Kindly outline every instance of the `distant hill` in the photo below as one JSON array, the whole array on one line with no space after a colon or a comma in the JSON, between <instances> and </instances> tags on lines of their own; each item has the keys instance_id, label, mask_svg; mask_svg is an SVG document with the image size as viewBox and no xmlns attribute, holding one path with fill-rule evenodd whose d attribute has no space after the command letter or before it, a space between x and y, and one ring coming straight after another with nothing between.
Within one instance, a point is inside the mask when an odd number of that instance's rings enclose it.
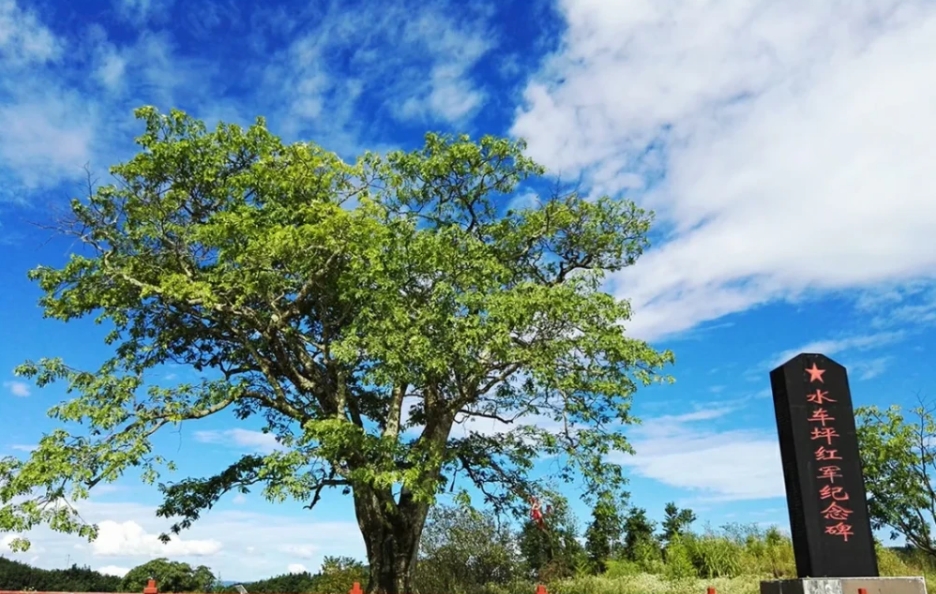
<instances>
[{"instance_id":1,"label":"distant hill","mask_svg":"<svg viewBox=\"0 0 936 594\"><path fill-rule=\"evenodd\" d=\"M67 569L58 569L50 570L33 567L25 563L8 559L0 556L0 590L10 590L63 591L79 593L84 592L118 592L121 579L117 577L103 574L86 567L79 567L75 565Z\"/></svg>"},{"instance_id":2,"label":"distant hill","mask_svg":"<svg viewBox=\"0 0 936 594\"><path fill-rule=\"evenodd\" d=\"M51 570L33 567L27 564L0 556L0 591L24 591L84 593L89 592L114 593L121 592L122 578L103 574L90 568L73 565L69 568ZM237 594L234 585L242 584L250 594L273 594L330 591L340 592L349 590L354 581L366 581L366 567L352 560L336 559L337 564L328 575L314 574L307 572L285 574L252 582L223 580L217 594Z\"/></svg>"}]
</instances>

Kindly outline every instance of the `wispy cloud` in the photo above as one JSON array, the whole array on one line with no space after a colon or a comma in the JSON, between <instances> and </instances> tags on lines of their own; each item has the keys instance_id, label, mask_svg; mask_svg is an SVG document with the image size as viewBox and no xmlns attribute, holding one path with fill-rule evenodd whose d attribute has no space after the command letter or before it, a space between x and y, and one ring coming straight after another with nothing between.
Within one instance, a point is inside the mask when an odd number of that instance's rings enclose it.
<instances>
[{"instance_id":1,"label":"wispy cloud","mask_svg":"<svg viewBox=\"0 0 936 594\"><path fill-rule=\"evenodd\" d=\"M116 12L125 21L135 26L140 27L147 25L158 25L164 23L169 16L174 0L112 0Z\"/></svg>"},{"instance_id":2,"label":"wispy cloud","mask_svg":"<svg viewBox=\"0 0 936 594\"><path fill-rule=\"evenodd\" d=\"M185 561L194 565L207 564L226 579L254 580L282 573L286 564L302 562L312 568L321 563L324 553L360 557L365 553L356 523L352 520L344 521L333 519L337 515L351 518L350 510L331 508L329 521L314 521L307 511L298 516L284 514L282 505L268 508L264 513L242 510L213 510L204 516L189 530L164 545L157 536L169 527L170 521L157 518L155 507L129 502L102 503L93 499L81 502L80 510L85 520L98 525L100 532L97 540L91 544L76 537L64 535L44 527L27 534L34 546L26 555L16 554L14 558L26 560L37 553L42 553L40 567L54 567L69 556L77 564L100 568L113 575L120 575L124 568L137 566L148 558L163 556ZM16 535L5 535L0 540L0 549L10 556L7 545Z\"/></svg>"},{"instance_id":3,"label":"wispy cloud","mask_svg":"<svg viewBox=\"0 0 936 594\"><path fill-rule=\"evenodd\" d=\"M35 11L22 9L15 0L0 0L0 48L2 52L4 64L8 67L17 68L27 67L59 59L63 51L62 43L41 21Z\"/></svg>"},{"instance_id":4,"label":"wispy cloud","mask_svg":"<svg viewBox=\"0 0 936 594\"><path fill-rule=\"evenodd\" d=\"M20 381L4 381L3 386L8 390L11 395L18 397L28 397L31 393L30 387L27 383Z\"/></svg>"},{"instance_id":5,"label":"wispy cloud","mask_svg":"<svg viewBox=\"0 0 936 594\"><path fill-rule=\"evenodd\" d=\"M644 193L640 202L657 210L661 224L657 246L632 268L617 275L612 286L632 300L636 314L628 329L636 335L655 339L691 328L700 323L776 300L804 298L828 292L933 278L936 252L925 249L936 227L936 205L929 189L936 185L935 148L929 140L936 131L936 120L931 105L936 93L936 74L927 57L936 52L936 6L924 0L864 0L830 5L806 1L747 0L718 4L682 1L623 3L564 0L559 3L569 25L558 51L526 89L524 106L517 115L512 132L529 139L531 154L552 168L571 175L582 172L596 193Z\"/></svg>"},{"instance_id":6,"label":"wispy cloud","mask_svg":"<svg viewBox=\"0 0 936 594\"><path fill-rule=\"evenodd\" d=\"M897 286L884 286L863 292L858 301L859 310L872 315L871 326L878 328L885 328L897 326L911 326L918 329L936 324L936 286L922 280L914 283L907 283Z\"/></svg>"},{"instance_id":7,"label":"wispy cloud","mask_svg":"<svg viewBox=\"0 0 936 594\"><path fill-rule=\"evenodd\" d=\"M769 431L737 430L716 431L711 428L711 421L718 419L725 420L740 409L736 406L716 405L681 415L670 415L647 419L643 424L632 431L632 442L636 452L634 456L615 455L611 458L639 475L670 486L689 490L699 498L722 501L763 499L783 496L784 490L777 437Z\"/></svg>"},{"instance_id":8,"label":"wispy cloud","mask_svg":"<svg viewBox=\"0 0 936 594\"><path fill-rule=\"evenodd\" d=\"M888 368L895 357L890 356L885 356L867 360L860 360L851 365L851 372L856 375L858 380L870 380L883 374Z\"/></svg>"},{"instance_id":9,"label":"wispy cloud","mask_svg":"<svg viewBox=\"0 0 936 594\"><path fill-rule=\"evenodd\" d=\"M471 70L496 44L496 34L487 26L487 13L465 14L463 6L456 10L444 3L429 5L401 1L375 5L362 5L351 11L340 9L341 3L331 2L316 10L316 26L298 33L285 49L275 54L263 71L266 84L282 90L287 102L273 107L274 117L286 116L282 122L292 134L312 124L326 124L336 150L351 150L366 127L354 117L357 109L368 109L372 115L366 122L372 127L381 111L402 122L415 121L422 125L462 123L482 106L485 94ZM346 54L349 66L346 72L326 57Z\"/></svg>"},{"instance_id":10,"label":"wispy cloud","mask_svg":"<svg viewBox=\"0 0 936 594\"><path fill-rule=\"evenodd\" d=\"M131 520L120 522L109 520L104 520L98 524L99 534L91 545L94 556L119 557L194 556L198 557L214 555L221 550L222 545L218 540L212 539L202 540L176 537L165 544L159 540L159 533L148 532L137 521Z\"/></svg>"},{"instance_id":11,"label":"wispy cloud","mask_svg":"<svg viewBox=\"0 0 936 594\"><path fill-rule=\"evenodd\" d=\"M243 449L248 449L266 453L272 452L280 447L274 434L236 428L227 430L204 430L194 432L194 438L198 441L204 443L218 444Z\"/></svg>"},{"instance_id":12,"label":"wispy cloud","mask_svg":"<svg viewBox=\"0 0 936 594\"><path fill-rule=\"evenodd\" d=\"M342 154L359 152L363 146L376 150L391 124L417 122L421 126L463 124L483 106L486 94L473 69L499 42L488 24L491 15L480 4L469 7L445 3L428 6L408 0L349 8L341 2L296 4L289 9L247 8L221 0L184 8L169 0L114 0L115 14L138 30L135 36L120 35L77 14L71 27L50 28L44 14L16 0L0 0L0 95L0 128L0 178L5 178L3 200L21 200L39 190L79 180L87 163L97 172L133 154L132 137L140 132L130 113L141 104L183 108L212 124L219 119L247 125L258 115L268 116L272 130L290 140L309 137ZM244 38L233 57L218 44L192 46L182 42L188 36L206 38L220 35Z\"/></svg>"},{"instance_id":13,"label":"wispy cloud","mask_svg":"<svg viewBox=\"0 0 936 594\"><path fill-rule=\"evenodd\" d=\"M130 570L130 568L111 565L106 565L97 569L98 572L106 575L110 575L123 578Z\"/></svg>"},{"instance_id":14,"label":"wispy cloud","mask_svg":"<svg viewBox=\"0 0 936 594\"><path fill-rule=\"evenodd\" d=\"M801 353L818 353L830 356L853 350L864 351L880 348L897 343L905 338L906 333L902 331L893 331L845 337L836 339L828 339L809 342L798 347L786 350L774 356L764 367L774 368L784 363L793 357Z\"/></svg>"}]
</instances>

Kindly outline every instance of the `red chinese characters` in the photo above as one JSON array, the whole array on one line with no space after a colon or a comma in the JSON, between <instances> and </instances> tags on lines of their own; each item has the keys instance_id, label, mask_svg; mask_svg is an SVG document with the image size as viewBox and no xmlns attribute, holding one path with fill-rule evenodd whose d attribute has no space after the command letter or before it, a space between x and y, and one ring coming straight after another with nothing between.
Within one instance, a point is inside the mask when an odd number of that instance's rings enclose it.
<instances>
[{"instance_id":1,"label":"red chinese characters","mask_svg":"<svg viewBox=\"0 0 936 594\"><path fill-rule=\"evenodd\" d=\"M807 420L814 423L819 423L823 428L828 423L835 420L834 417L831 417L826 409L820 407L815 409L812 414Z\"/></svg>"},{"instance_id":2,"label":"red chinese characters","mask_svg":"<svg viewBox=\"0 0 936 594\"><path fill-rule=\"evenodd\" d=\"M837 401L828 397L829 392L817 389L815 393L807 394L807 401L814 404L821 405L827 402L834 403Z\"/></svg>"},{"instance_id":3,"label":"red chinese characters","mask_svg":"<svg viewBox=\"0 0 936 594\"><path fill-rule=\"evenodd\" d=\"M829 427L821 428L815 427L811 432L811 439L815 441L816 440L824 439L827 445L831 445L834 438L840 437L834 427Z\"/></svg>"},{"instance_id":4,"label":"red chinese characters","mask_svg":"<svg viewBox=\"0 0 936 594\"><path fill-rule=\"evenodd\" d=\"M820 474L816 477L820 479L828 480L830 484L834 484L836 478L842 478L842 475L839 473L841 469L837 466L829 465L827 466L823 466L819 468Z\"/></svg>"},{"instance_id":5,"label":"red chinese characters","mask_svg":"<svg viewBox=\"0 0 936 594\"><path fill-rule=\"evenodd\" d=\"M819 489L818 496L822 503L820 515L825 520L824 533L829 536L842 538L846 543L854 533L852 525L847 522L854 511L846 506L850 496L841 485L836 485L836 481L842 480L841 467L830 461L842 460L837 450L832 447L836 439L840 437L834 425L835 419L823 405L827 403L836 403L835 399L829 397L829 392L817 386L815 391L806 395L807 401L815 405L807 420L811 427L810 438L816 445L813 458L822 465L818 467L817 481L822 485ZM805 370L809 375L810 390L814 383L824 384L823 375L825 371L813 363L812 367Z\"/></svg>"},{"instance_id":6,"label":"red chinese characters","mask_svg":"<svg viewBox=\"0 0 936 594\"><path fill-rule=\"evenodd\" d=\"M815 452L815 457L817 461L838 460L842 460L842 458L838 455L838 451L833 449L828 449L822 446L820 446Z\"/></svg>"}]
</instances>

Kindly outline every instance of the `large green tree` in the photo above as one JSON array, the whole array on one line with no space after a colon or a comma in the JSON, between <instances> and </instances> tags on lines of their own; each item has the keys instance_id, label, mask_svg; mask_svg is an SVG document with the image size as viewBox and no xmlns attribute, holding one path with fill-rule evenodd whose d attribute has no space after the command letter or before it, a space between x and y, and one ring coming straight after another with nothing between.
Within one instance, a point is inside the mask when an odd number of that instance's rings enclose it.
<instances>
[{"instance_id":1,"label":"large green tree","mask_svg":"<svg viewBox=\"0 0 936 594\"><path fill-rule=\"evenodd\" d=\"M121 592L142 592L150 579L154 579L160 592L174 593L195 592L211 592L215 585L216 579L211 570L206 566L193 567L187 563L169 560L165 558L157 558L135 567L128 572L122 579L120 583Z\"/></svg>"},{"instance_id":2,"label":"large green tree","mask_svg":"<svg viewBox=\"0 0 936 594\"><path fill-rule=\"evenodd\" d=\"M42 288L45 315L65 322L94 314L109 326L114 355L97 370L76 370L57 358L24 363L16 372L42 385L63 380L75 397L50 409L54 420L80 425L73 433L60 428L45 436L27 460L7 458L0 461L0 530L25 531L40 523L91 538L96 534L64 500L85 498L92 486L113 481L133 467L154 484L172 463L153 449L151 439L160 429L216 415L258 424L283 446L268 455L249 454L213 476L163 483L162 516L180 518L173 531L184 529L227 493L262 485L269 500L298 499L314 507L324 489L337 488L351 495L366 547L372 592L407 592L420 537L433 497L457 475L472 482L498 510L523 502L537 487L528 472L539 455L560 456L565 480L581 477L587 493L623 483L620 466L606 462L608 452L631 450L623 432L630 418L631 397L639 385L655 382L672 356L624 334L631 307L600 289L605 275L633 263L645 247L651 216L628 201L552 193L533 208L503 209L521 185L531 192L542 184L543 169L523 155L524 144L500 138L427 135L422 149L379 156L367 153L352 164L310 143L285 144L265 129L262 119L247 129L223 124L212 130L180 111L137 110L145 126L138 155L110 170L117 183L93 188L86 200L72 201L73 220L64 228L84 245L62 268L40 266L29 274ZM152 383L153 371L172 361L205 374L199 381L164 387ZM477 418L502 420L499 434L452 428Z\"/></svg>"},{"instance_id":3,"label":"large green tree","mask_svg":"<svg viewBox=\"0 0 936 594\"><path fill-rule=\"evenodd\" d=\"M892 538L902 536L912 546L931 556L936 556L936 542L933 530L936 519L936 418L932 407L922 401L912 412L913 418L906 419L900 407L896 405L884 410L873 406L861 407L856 410L857 432L863 471L868 498L869 515L874 529L889 528Z\"/></svg>"}]
</instances>

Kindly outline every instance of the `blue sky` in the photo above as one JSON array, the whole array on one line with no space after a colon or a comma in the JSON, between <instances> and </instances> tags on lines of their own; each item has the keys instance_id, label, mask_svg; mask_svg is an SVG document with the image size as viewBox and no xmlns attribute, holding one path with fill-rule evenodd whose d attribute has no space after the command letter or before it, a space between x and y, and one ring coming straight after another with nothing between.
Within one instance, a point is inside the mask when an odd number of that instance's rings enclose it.
<instances>
[{"instance_id":1,"label":"blue sky","mask_svg":"<svg viewBox=\"0 0 936 594\"><path fill-rule=\"evenodd\" d=\"M677 353L676 384L638 392L635 409L645 423L631 432L638 455L621 459L631 479L633 501L658 519L667 500L692 507L703 522L787 524L767 372L800 351L823 352L849 367L856 404L906 404L936 391L931 355L936 339L934 150L936 82L936 7L923 0L861 0L833 5L806 1L738 0L717 3L592 0L471 2L280 2L272 6L231 1L107 0L81 2L0 0L0 281L0 454L24 454L50 426L43 413L65 395L60 385L39 390L12 377L12 368L29 357L60 356L76 367L93 368L107 356L100 326L43 320L25 271L39 264L62 264L73 245L41 228L82 191L85 164L105 183L107 167L133 155L132 138L141 131L130 112L142 104L182 108L200 118L249 124L259 114L286 140L312 140L349 158L365 149L413 148L427 129L525 137L530 155L589 193L631 197L659 214L652 248L637 266L609 280L608 290L632 300L636 313L627 331ZM155 540L165 525L153 517L155 493L128 480L94 494L81 511L102 530L94 545L40 530L24 560L49 568L75 562L118 573L159 554L211 566L225 579L249 580L319 564L324 554L364 554L349 502L332 496L313 512L265 503L256 495L228 498L180 539L165 547ZM242 453L271 447L255 427L221 417L159 437L160 447L180 462L180 475L201 475ZM189 370L166 368L162 382L184 379Z\"/></svg>"}]
</instances>

